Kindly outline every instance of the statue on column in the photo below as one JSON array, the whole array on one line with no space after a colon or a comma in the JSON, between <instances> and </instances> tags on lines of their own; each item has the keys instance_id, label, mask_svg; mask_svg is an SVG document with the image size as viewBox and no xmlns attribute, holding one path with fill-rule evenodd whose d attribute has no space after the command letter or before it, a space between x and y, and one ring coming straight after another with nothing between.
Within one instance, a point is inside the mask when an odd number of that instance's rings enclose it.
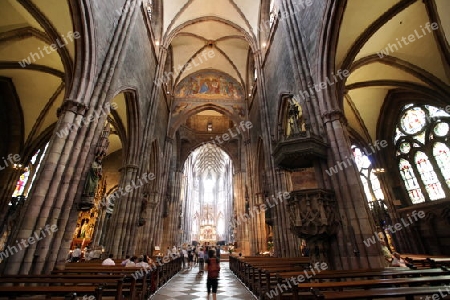
<instances>
[{"instance_id":1,"label":"statue on column","mask_svg":"<svg viewBox=\"0 0 450 300\"><path fill-rule=\"evenodd\" d=\"M289 98L288 117L288 124L290 131L288 135L288 136L293 135L299 134L301 132L305 132L306 130L306 125L305 120L303 114L303 110L300 104L293 98L291 98L290 100Z\"/></svg>"},{"instance_id":2,"label":"statue on column","mask_svg":"<svg viewBox=\"0 0 450 300\"><path fill-rule=\"evenodd\" d=\"M102 161L106 154L109 145L109 141L108 139L110 131L110 124L106 121L103 129L96 146L95 153L95 158L88 172L84 187L83 186L82 198L79 207L80 210L88 210L95 206L95 198L99 182L102 177Z\"/></svg>"},{"instance_id":3,"label":"statue on column","mask_svg":"<svg viewBox=\"0 0 450 300\"><path fill-rule=\"evenodd\" d=\"M106 153L102 152L97 154L94 161L91 165L91 167L88 173L83 190L82 196L82 200L80 204L80 210L88 210L94 206L94 199L97 188L99 181L102 177L102 160Z\"/></svg>"}]
</instances>

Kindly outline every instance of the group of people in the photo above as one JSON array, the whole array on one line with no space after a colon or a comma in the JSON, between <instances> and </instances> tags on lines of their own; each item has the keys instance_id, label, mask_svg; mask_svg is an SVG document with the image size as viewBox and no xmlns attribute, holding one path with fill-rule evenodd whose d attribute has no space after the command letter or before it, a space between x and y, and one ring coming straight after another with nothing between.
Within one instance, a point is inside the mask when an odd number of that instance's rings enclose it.
<instances>
[{"instance_id":1,"label":"group of people","mask_svg":"<svg viewBox=\"0 0 450 300\"><path fill-rule=\"evenodd\" d=\"M174 246L169 254L170 250L168 246L168 255L176 256L180 256L182 259L182 269L192 269L194 266L199 265L199 273L203 274L203 267L205 262L208 257L209 250L214 250L216 257L220 260L220 246L206 246L208 245L200 246L195 246L187 245L186 247L178 248L178 249Z\"/></svg>"},{"instance_id":2,"label":"group of people","mask_svg":"<svg viewBox=\"0 0 450 300\"><path fill-rule=\"evenodd\" d=\"M76 246L76 247L70 254L69 252L68 262L78 262L83 260L84 258L84 261L96 260L100 260L102 255L102 251L101 248L90 249L86 247L83 252L80 248L80 246Z\"/></svg>"},{"instance_id":3,"label":"group of people","mask_svg":"<svg viewBox=\"0 0 450 300\"><path fill-rule=\"evenodd\" d=\"M206 270L207 274L207 284L208 300L212 293L213 300L217 299L216 298L220 268L220 246L210 246L206 245L200 246L196 246L186 245L188 246L178 248L173 245L172 249L168 246L166 255L173 258L177 257L181 257L182 267L184 269L192 270L194 266L198 265L199 269L198 274L202 276Z\"/></svg>"},{"instance_id":4,"label":"group of people","mask_svg":"<svg viewBox=\"0 0 450 300\"><path fill-rule=\"evenodd\" d=\"M139 257L135 256L126 255L125 260L124 260L121 262L121 266L128 267L137 267L148 268L153 261L148 255L144 254L145 255L140 255Z\"/></svg>"}]
</instances>

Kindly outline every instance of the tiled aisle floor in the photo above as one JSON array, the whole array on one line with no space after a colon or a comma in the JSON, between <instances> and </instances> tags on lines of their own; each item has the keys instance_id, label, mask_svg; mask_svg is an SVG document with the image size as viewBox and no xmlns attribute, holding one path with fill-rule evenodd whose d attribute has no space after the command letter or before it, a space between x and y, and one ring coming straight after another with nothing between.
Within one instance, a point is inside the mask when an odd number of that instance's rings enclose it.
<instances>
[{"instance_id":1,"label":"tiled aisle floor","mask_svg":"<svg viewBox=\"0 0 450 300\"><path fill-rule=\"evenodd\" d=\"M150 299L155 300L202 300L207 299L206 280L207 276L206 272L202 275L198 275L198 266L196 266L191 270L183 270L175 276ZM237 278L230 270L228 262L221 262L221 268L217 294L217 300L254 300L256 299ZM213 299L211 295L209 299Z\"/></svg>"}]
</instances>

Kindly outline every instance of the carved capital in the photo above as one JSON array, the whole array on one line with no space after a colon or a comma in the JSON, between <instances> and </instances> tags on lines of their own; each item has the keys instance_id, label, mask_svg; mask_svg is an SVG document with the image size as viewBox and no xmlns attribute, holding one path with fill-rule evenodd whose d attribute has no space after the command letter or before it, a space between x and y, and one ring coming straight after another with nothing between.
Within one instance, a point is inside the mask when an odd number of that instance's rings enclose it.
<instances>
[{"instance_id":1,"label":"carved capital","mask_svg":"<svg viewBox=\"0 0 450 300\"><path fill-rule=\"evenodd\" d=\"M83 103L78 102L72 99L66 99L62 104L57 110L57 117L59 118L64 112L69 111L70 111L77 115L84 115L89 108L88 106L87 106Z\"/></svg>"},{"instance_id":2,"label":"carved capital","mask_svg":"<svg viewBox=\"0 0 450 300\"><path fill-rule=\"evenodd\" d=\"M337 109L335 110L331 110L323 114L322 117L325 123L337 121L341 122L344 126L347 126L348 122L344 115L343 111Z\"/></svg>"}]
</instances>

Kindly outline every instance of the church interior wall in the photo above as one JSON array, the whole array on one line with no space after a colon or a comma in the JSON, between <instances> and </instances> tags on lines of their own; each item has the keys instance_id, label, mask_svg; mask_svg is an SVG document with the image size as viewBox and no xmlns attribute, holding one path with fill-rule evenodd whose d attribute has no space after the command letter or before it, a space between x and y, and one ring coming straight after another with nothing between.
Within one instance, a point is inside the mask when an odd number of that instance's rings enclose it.
<instances>
[{"instance_id":1,"label":"church interior wall","mask_svg":"<svg viewBox=\"0 0 450 300\"><path fill-rule=\"evenodd\" d=\"M167 128L168 124L170 111L168 109L166 102L167 101L162 92L160 92L160 96L158 97L157 110L154 130L153 135L153 137L159 141L160 146L165 144L167 132ZM143 116L145 117L143 118L149 118L147 117Z\"/></svg>"},{"instance_id":2,"label":"church interior wall","mask_svg":"<svg viewBox=\"0 0 450 300\"><path fill-rule=\"evenodd\" d=\"M2 156L21 152L24 164L39 147L51 139L50 152L37 176L36 185L24 210L29 217L17 223L21 239L26 231L35 230L41 223L53 221L66 228L37 248L37 244L9 260L10 273L48 271L58 262L64 262L69 240L75 226L77 208L88 173L92 168L93 158L102 124L97 122L71 132L63 139L57 139L53 131L64 123L70 124L115 98L118 92L126 94L122 106L126 106L125 112L115 122L123 122L120 134L123 148L107 155L102 162L106 193L116 187L124 187L144 173L153 172L157 179L139 189L135 189L121 199L123 206L115 211L116 223L108 231L108 246L116 255L152 251L154 245L171 246L179 240L179 224L191 221L179 219L185 200L180 187L185 179L181 172L190 153L202 143L239 125L239 121L250 121L253 126L230 140L219 145L233 160L233 204L238 214L262 200L266 193L289 192L298 196L306 190L327 189L336 194L336 212L339 231L330 238L330 263L335 267L378 266L381 255L378 246L368 249L362 242L371 236L376 227L369 209L358 169L350 162L352 141L358 140L365 145L374 140L388 140L388 148L371 155L373 167L381 166L387 169L381 180L393 222L407 222L413 211L424 211L426 217L407 226L394 237L400 252L450 255L450 221L449 196L412 205L399 170L398 159L392 137L401 107L407 101L442 106L448 103L448 78L438 78L449 71L448 65L432 74L440 63L427 69L413 60L400 62L413 48L401 48L378 62L376 50L356 49L367 62L354 67L348 79L315 92L305 101L301 92L309 89L302 83L317 84L344 60L347 68L358 60L347 61L353 50L339 48L339 42L358 47L358 37L372 34L363 23L354 41L350 40L348 26L353 26L347 8L361 0L336 1L314 1L313 5L305 6L305 0L276 1L280 7L294 9L295 14L278 16L266 45L245 45L245 51L255 51L255 61L261 51L262 64L256 90L253 85L253 57L247 67L245 94L250 93L248 112L243 109L242 101L221 111L222 116L212 115L214 131L209 133L208 116L193 115L177 128L177 114L188 114L188 110L176 112L171 77L166 88L157 83L156 73L175 71L173 43L168 46L167 54L156 45L156 40L161 41L161 32L152 35L147 25L156 22L155 29L160 31L163 23L156 17L149 23L143 1L111 0L85 1L94 14L79 17L96 45L76 48L76 51L92 49L94 53L74 55L74 74L76 81L82 81L85 73L93 77L79 91L63 93L52 106L64 108L55 119L56 109L47 114L57 121L47 122L30 143L23 143L27 138L22 131L26 121L23 113L0 114L0 119L10 123L0 134ZM303 107L308 100L309 115L304 114L315 134L323 138L327 153L313 161L308 167L286 170L275 163L274 148L282 142L275 139L280 123L288 120L279 113L282 96L291 92ZM291 232L288 208L281 205L273 210L276 230L270 237L276 240L277 256L299 256L298 237ZM266 221L262 217L251 220L239 233L247 255L262 251L266 243ZM20 172L0 173L0 187L5 182L5 206ZM126 2L137 3L128 31L122 31L127 25L117 29ZM381 98L372 113L364 98L375 102L370 91L385 87L387 96ZM362 76L360 72L371 64L379 64L379 73ZM204 109L214 108L218 94L207 94ZM80 62L91 57L93 62L93 72L81 70ZM72 82L65 82L61 76L62 90L77 85ZM329 25L329 20L343 21L335 28ZM379 35L385 35L393 43L394 35L380 31ZM211 47L219 47L227 39L211 43ZM4 88L0 86L0 107L3 103ZM27 99L19 99L18 104L31 106ZM289 121L292 127L299 124L295 116ZM146 221L136 229L134 219ZM450 28L448 20L442 20L441 27ZM119 47L111 48L112 39L117 39ZM303 130L293 139L306 136L307 130ZM331 167L339 171L335 174L326 172ZM359 94L355 91L364 88L368 94ZM33 257L41 253L40 261L32 261ZM435 0L441 8L446 0ZM89 37L83 37L80 41L89 44ZM393 73L384 77L383 70L389 70ZM414 7L428 3L417 1ZM264 34L260 32L260 41L265 41ZM164 0L155 1L162 8ZM404 20L415 19L413 13ZM30 208L47 207L42 211ZM444 18L443 8L439 15Z\"/></svg>"},{"instance_id":3,"label":"church interior wall","mask_svg":"<svg viewBox=\"0 0 450 300\"><path fill-rule=\"evenodd\" d=\"M283 27L283 22L279 22L270 45L270 49L266 55L263 67L263 71L265 75L265 81L267 108L269 114L270 124L270 128L276 128L278 105L281 93L286 92L295 92L300 88L295 84L295 80L290 57L288 53L288 46L286 42L287 36Z\"/></svg>"},{"instance_id":4,"label":"church interior wall","mask_svg":"<svg viewBox=\"0 0 450 300\"><path fill-rule=\"evenodd\" d=\"M323 24L325 10L327 5L327 1L313 1L314 5L308 6L302 9L300 9L305 1L295 0L291 2L298 6L298 12L295 16L299 26L299 31L302 35L303 43L307 53L309 66L313 78L317 78L318 69L322 66L320 64L321 58L318 56L320 44L321 46L320 36Z\"/></svg>"},{"instance_id":5,"label":"church interior wall","mask_svg":"<svg viewBox=\"0 0 450 300\"><path fill-rule=\"evenodd\" d=\"M92 21L94 25L93 31L95 35L96 51L95 56L98 62L97 69L98 70L97 74L100 72L103 62L108 51L109 45L114 32L114 28L118 21L122 12L122 8L126 0L112 0L110 1L96 1L90 3L92 11Z\"/></svg>"},{"instance_id":6,"label":"church interior wall","mask_svg":"<svg viewBox=\"0 0 450 300\"><path fill-rule=\"evenodd\" d=\"M122 149L114 152L108 155L103 161L103 175L106 182L106 191L109 191L120 182L120 170L123 164L123 153Z\"/></svg>"}]
</instances>

